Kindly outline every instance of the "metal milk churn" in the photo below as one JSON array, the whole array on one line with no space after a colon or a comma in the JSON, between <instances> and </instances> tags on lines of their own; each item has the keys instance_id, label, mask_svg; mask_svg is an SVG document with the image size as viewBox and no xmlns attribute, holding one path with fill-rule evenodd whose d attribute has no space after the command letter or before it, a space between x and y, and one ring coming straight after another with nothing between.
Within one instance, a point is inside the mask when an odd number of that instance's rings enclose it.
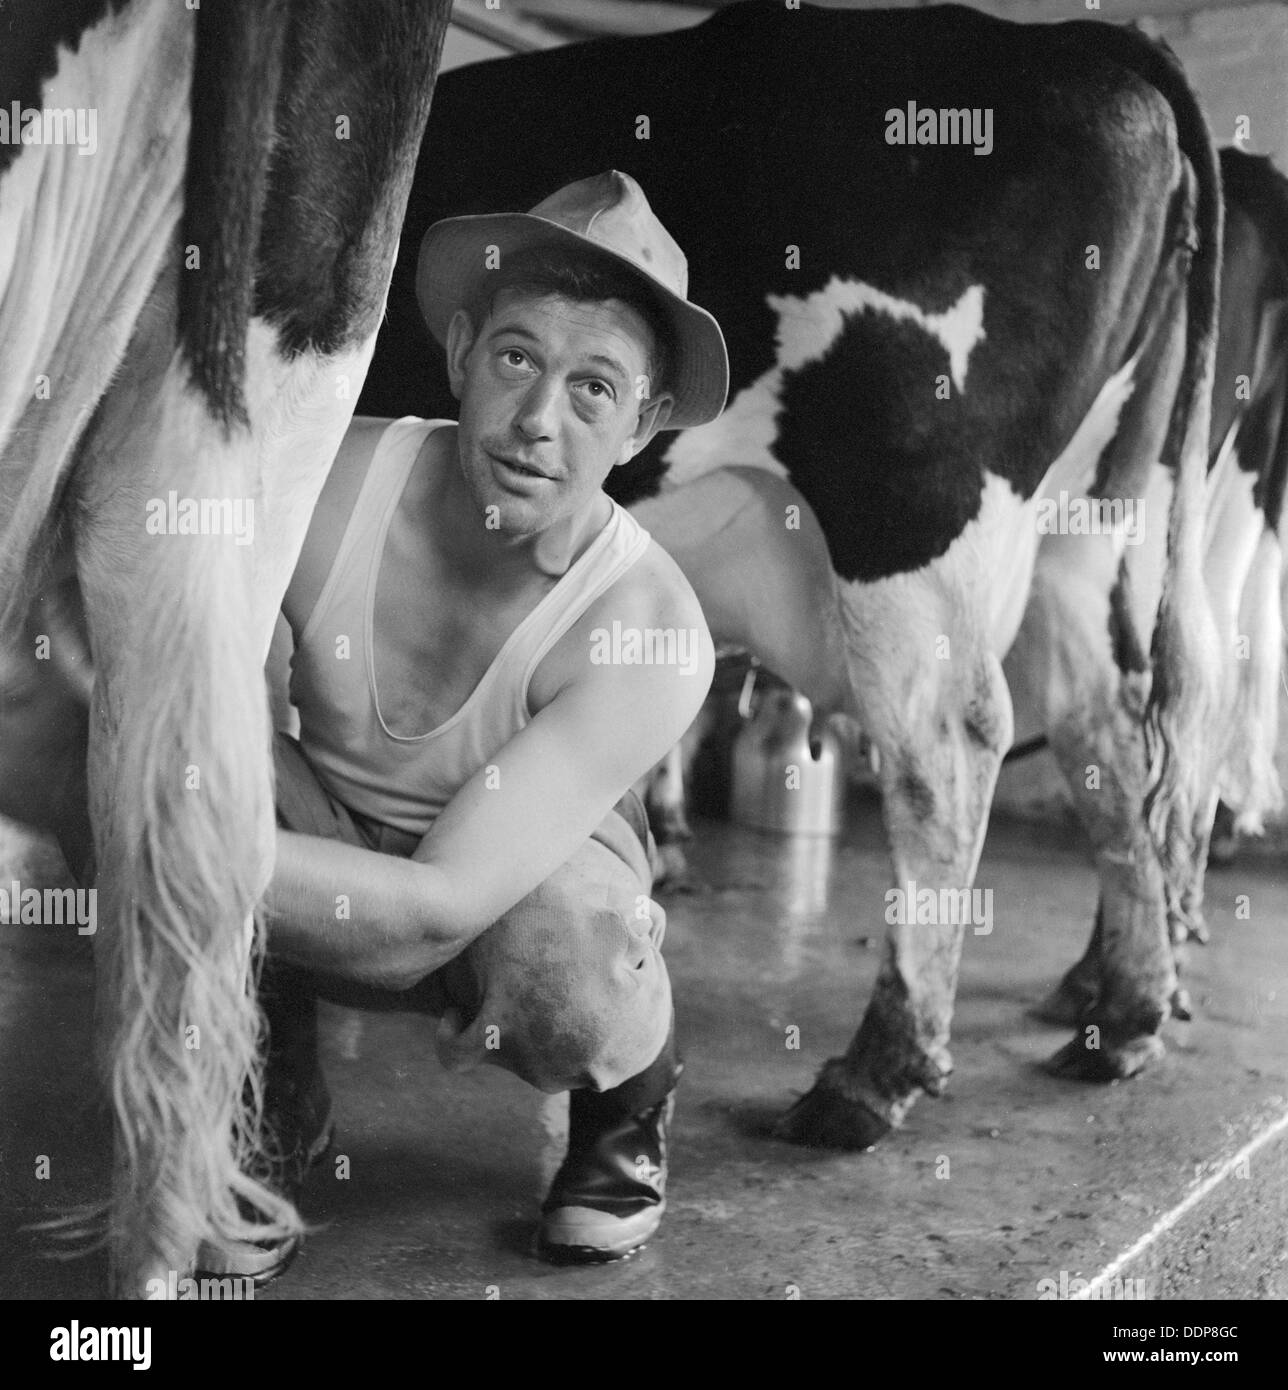
<instances>
[{"instance_id":1,"label":"metal milk churn","mask_svg":"<svg viewBox=\"0 0 1288 1390\"><path fill-rule=\"evenodd\" d=\"M813 750L810 738L812 704L804 695L779 682L765 683L757 710L751 716L751 697L758 676L754 667L748 674L738 707L745 720L733 743L732 760L731 819L743 826L794 835L835 836L842 828L846 783L841 746L834 731L825 723L818 728Z\"/></svg>"}]
</instances>

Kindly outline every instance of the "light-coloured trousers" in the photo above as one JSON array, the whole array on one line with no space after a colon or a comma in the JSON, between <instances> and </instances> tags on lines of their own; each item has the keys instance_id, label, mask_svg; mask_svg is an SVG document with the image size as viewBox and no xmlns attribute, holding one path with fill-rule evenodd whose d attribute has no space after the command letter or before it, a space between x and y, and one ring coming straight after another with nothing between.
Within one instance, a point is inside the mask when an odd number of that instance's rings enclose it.
<instances>
[{"instance_id":1,"label":"light-coloured trousers","mask_svg":"<svg viewBox=\"0 0 1288 1390\"><path fill-rule=\"evenodd\" d=\"M655 851L641 801L629 791L573 857L441 968L404 993L348 988L338 993L347 1002L371 1007L420 1009L440 1018L436 1047L444 1066L459 1070L481 1062L501 1066L547 1093L587 1087L607 1091L648 1068L666 1042L672 1014L671 987L661 952L666 920L664 910L650 898ZM280 732L275 737L276 807L281 827L404 857L414 850L419 838L350 810L324 788L296 740Z\"/></svg>"}]
</instances>

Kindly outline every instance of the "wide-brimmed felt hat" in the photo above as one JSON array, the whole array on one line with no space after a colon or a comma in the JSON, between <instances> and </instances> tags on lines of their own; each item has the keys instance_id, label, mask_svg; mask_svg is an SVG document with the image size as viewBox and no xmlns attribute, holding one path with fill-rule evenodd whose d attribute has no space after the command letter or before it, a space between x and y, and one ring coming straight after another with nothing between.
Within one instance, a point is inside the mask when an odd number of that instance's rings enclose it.
<instances>
[{"instance_id":1,"label":"wide-brimmed felt hat","mask_svg":"<svg viewBox=\"0 0 1288 1390\"><path fill-rule=\"evenodd\" d=\"M722 332L713 316L687 299L688 267L683 252L652 211L639 184L629 176L614 170L565 186L527 212L452 217L432 224L421 241L416 282L418 301L430 332L443 345L453 313L470 302L493 265L518 251L537 246L564 249L579 259L605 258L630 270L646 284L671 330L666 390L675 398L667 429L704 424L720 415L728 393L728 360Z\"/></svg>"}]
</instances>

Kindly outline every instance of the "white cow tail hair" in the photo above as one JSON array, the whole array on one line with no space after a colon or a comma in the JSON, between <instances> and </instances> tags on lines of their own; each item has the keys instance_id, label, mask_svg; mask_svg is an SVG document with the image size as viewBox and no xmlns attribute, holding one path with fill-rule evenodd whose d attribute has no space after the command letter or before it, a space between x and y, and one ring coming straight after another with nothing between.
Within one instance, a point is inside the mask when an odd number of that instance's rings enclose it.
<instances>
[{"instance_id":1,"label":"white cow tail hair","mask_svg":"<svg viewBox=\"0 0 1288 1390\"><path fill-rule=\"evenodd\" d=\"M104 878L99 937L99 1030L115 1122L116 1157L109 1238L114 1286L124 1292L140 1273L188 1269L199 1244L297 1235L302 1227L293 1206L249 1175L265 1171L258 1148L262 1090L256 1060L262 1022L256 999L256 901L266 882L265 847L273 844L268 720L258 646L247 638L243 617L252 610L247 552L212 538L198 564L157 565L157 580L129 625L128 678L120 684L139 702L116 726L115 786L98 789L100 861L118 869Z\"/></svg>"}]
</instances>

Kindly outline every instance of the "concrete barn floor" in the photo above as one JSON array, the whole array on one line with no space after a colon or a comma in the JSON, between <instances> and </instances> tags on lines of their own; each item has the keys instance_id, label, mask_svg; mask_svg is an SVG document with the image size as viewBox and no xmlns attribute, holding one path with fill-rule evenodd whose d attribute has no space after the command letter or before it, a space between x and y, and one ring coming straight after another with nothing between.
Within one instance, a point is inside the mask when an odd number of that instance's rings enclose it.
<instances>
[{"instance_id":1,"label":"concrete barn floor","mask_svg":"<svg viewBox=\"0 0 1288 1390\"><path fill-rule=\"evenodd\" d=\"M906 1127L868 1155L796 1150L768 1136L771 1120L849 1040L877 969L887 871L875 807L853 804L844 842L786 840L715 823L703 824L692 850L693 891L667 894L668 949L687 1064L674 1132L670 1209L658 1239L628 1263L594 1269L555 1269L533 1261L528 1246L543 1187L558 1160L566 1106L495 1070L449 1077L433 1061L431 1019L327 1008L324 1051L339 1118L338 1147L307 1186L302 1210L318 1227L290 1272L261 1299L537 1298L541 1299L1036 1298L1040 1281L1111 1275L1146 1280L1141 1292L1159 1297L1288 1298L1288 935L1288 882L1278 859L1250 857L1209 879L1210 947L1191 952L1195 1022L1168 1025L1168 1056L1147 1076L1108 1088L1051 1080L1036 1067L1066 1036L1024 1013L1082 948L1093 900L1094 876L1075 834L997 822L990 833L978 882L995 893L992 935L967 937L954 1039L955 1073L946 1099L919 1101ZM59 1204L104 1195L107 1170L106 1128L91 1087L89 947L64 928L0 927L0 1298L102 1296L103 1259L48 1260L49 1239L23 1229ZM46 851L21 865L24 887L59 871ZM1235 918L1238 894L1248 896L1250 917ZM48 1155L48 1178L36 1177L39 1155Z\"/></svg>"}]
</instances>

